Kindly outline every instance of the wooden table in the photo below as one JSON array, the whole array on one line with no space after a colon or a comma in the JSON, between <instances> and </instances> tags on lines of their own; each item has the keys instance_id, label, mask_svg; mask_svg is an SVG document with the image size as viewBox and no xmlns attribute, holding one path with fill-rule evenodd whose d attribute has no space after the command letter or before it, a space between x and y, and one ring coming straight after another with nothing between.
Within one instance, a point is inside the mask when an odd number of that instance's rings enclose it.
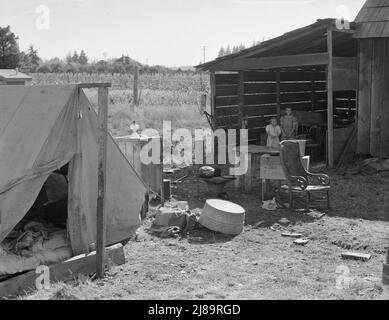
<instances>
[{"instance_id":1,"label":"wooden table","mask_svg":"<svg viewBox=\"0 0 389 320\"><path fill-rule=\"evenodd\" d=\"M270 180L275 181L279 181L279 185L282 181L286 181L287 179L281 164L281 160L280 156L272 156L262 155L260 161L260 178L262 182L262 200L264 200L264 195L266 187L266 181ZM305 169L305 170L309 171L310 163L310 156L303 156L302 159L302 163Z\"/></svg>"},{"instance_id":2,"label":"wooden table","mask_svg":"<svg viewBox=\"0 0 389 320\"><path fill-rule=\"evenodd\" d=\"M235 187L241 188L248 193L252 191L252 178L258 175L258 169L260 168L259 178L262 180L262 194L263 196L264 186L267 180L271 180L284 181L286 178L281 165L280 155L280 151L279 149L262 146L253 145L249 145L247 154L248 160L248 169L246 174L238 177L235 183ZM310 156L307 156L302 157L304 167L309 171L310 161ZM245 161L245 154L241 154L241 161ZM239 156L239 151L236 149L238 154Z\"/></svg>"},{"instance_id":3,"label":"wooden table","mask_svg":"<svg viewBox=\"0 0 389 320\"><path fill-rule=\"evenodd\" d=\"M247 154L248 160L248 169L246 174L242 176L238 177L234 185L239 188L242 186L245 192L252 192L252 180L259 166L261 156L266 154L275 155L279 155L280 151L279 149L267 147L265 146L249 145ZM245 157L246 155L242 153L241 157L241 161L246 161ZM239 157L239 149L235 149Z\"/></svg>"}]
</instances>

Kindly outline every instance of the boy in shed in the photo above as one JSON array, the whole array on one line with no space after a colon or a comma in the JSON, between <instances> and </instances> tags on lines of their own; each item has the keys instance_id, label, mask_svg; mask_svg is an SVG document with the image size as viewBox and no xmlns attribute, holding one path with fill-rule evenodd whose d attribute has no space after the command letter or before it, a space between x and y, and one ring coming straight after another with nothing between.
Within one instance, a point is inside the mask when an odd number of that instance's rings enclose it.
<instances>
[{"instance_id":1,"label":"boy in shed","mask_svg":"<svg viewBox=\"0 0 389 320\"><path fill-rule=\"evenodd\" d=\"M292 108L288 107L285 114L281 119L282 140L291 140L296 139L297 135L298 127L298 122L296 117L294 117Z\"/></svg>"}]
</instances>

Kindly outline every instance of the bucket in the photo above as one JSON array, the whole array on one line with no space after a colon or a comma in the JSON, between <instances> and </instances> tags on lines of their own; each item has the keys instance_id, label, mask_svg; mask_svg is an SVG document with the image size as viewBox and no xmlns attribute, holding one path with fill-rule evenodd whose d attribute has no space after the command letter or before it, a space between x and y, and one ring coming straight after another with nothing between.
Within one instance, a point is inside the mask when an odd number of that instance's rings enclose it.
<instances>
[{"instance_id":1,"label":"bucket","mask_svg":"<svg viewBox=\"0 0 389 320\"><path fill-rule=\"evenodd\" d=\"M166 201L170 201L171 195L171 180L167 179L164 179L163 182L163 192L164 200Z\"/></svg>"},{"instance_id":2,"label":"bucket","mask_svg":"<svg viewBox=\"0 0 389 320\"><path fill-rule=\"evenodd\" d=\"M225 234L236 235L242 233L245 220L245 209L238 205L234 203L227 201L216 199L207 200L202 213L198 222L203 226L213 231Z\"/></svg>"}]
</instances>

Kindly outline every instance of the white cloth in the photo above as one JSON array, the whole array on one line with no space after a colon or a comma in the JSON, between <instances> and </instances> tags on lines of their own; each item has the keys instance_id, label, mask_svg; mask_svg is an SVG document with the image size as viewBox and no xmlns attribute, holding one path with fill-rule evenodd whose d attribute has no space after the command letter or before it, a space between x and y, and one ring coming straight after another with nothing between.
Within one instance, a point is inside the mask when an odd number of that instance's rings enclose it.
<instances>
[{"instance_id":1,"label":"white cloth","mask_svg":"<svg viewBox=\"0 0 389 320\"><path fill-rule=\"evenodd\" d=\"M267 143L267 147L278 148L280 147L280 140L279 138L281 134L281 127L277 125L277 126L274 127L273 125L268 125L266 128L266 132L268 136Z\"/></svg>"}]
</instances>

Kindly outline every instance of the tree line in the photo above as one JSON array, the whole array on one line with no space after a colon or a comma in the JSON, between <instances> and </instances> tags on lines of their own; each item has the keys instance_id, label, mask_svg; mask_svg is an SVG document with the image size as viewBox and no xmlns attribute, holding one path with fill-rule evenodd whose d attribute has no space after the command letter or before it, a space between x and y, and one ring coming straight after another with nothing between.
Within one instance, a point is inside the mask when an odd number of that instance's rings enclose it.
<instances>
[{"instance_id":1,"label":"tree line","mask_svg":"<svg viewBox=\"0 0 389 320\"><path fill-rule=\"evenodd\" d=\"M232 54L234 54L246 49L246 46L242 44L234 46L227 45L226 47L222 46L220 49L218 54L218 58L226 56ZM264 37L262 41L253 40L252 47L256 46L260 44L264 41L265 41L265 39Z\"/></svg>"},{"instance_id":2,"label":"tree line","mask_svg":"<svg viewBox=\"0 0 389 320\"><path fill-rule=\"evenodd\" d=\"M10 26L5 27L0 27L0 69L18 69L23 72L30 73L86 73L91 74L95 73L114 74L118 74L133 73L137 67L140 73L163 73L167 74L178 73L192 73L193 70L174 69L158 65L154 66L144 65L124 54L119 58L115 58L96 61L91 61L83 49L79 53L75 50L73 53L69 52L64 59L56 58L45 60L39 57L38 50L32 45L25 51L20 51L18 42L19 38L11 30Z\"/></svg>"}]
</instances>

